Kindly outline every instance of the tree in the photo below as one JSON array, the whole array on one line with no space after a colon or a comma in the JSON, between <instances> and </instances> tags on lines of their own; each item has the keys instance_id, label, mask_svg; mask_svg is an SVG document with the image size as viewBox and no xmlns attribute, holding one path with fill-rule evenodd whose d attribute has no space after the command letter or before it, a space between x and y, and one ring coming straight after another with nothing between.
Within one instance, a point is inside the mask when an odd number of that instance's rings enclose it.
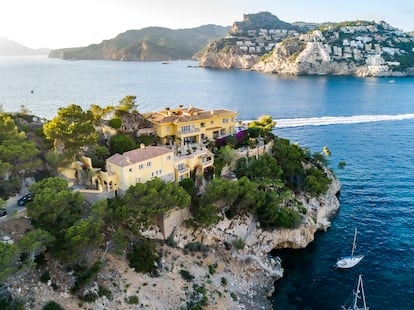
<instances>
[{"instance_id":1,"label":"tree","mask_svg":"<svg viewBox=\"0 0 414 310\"><path fill-rule=\"evenodd\" d=\"M306 171L306 175L305 179L304 190L314 196L318 196L324 193L328 190L330 182L332 182L330 180L324 172L316 167L312 167Z\"/></svg>"},{"instance_id":2,"label":"tree","mask_svg":"<svg viewBox=\"0 0 414 310\"><path fill-rule=\"evenodd\" d=\"M6 243L4 242L0 242L0 283L4 282L7 278L17 270L19 266L19 258L18 260L19 253L19 249L17 245Z\"/></svg>"},{"instance_id":3,"label":"tree","mask_svg":"<svg viewBox=\"0 0 414 310\"><path fill-rule=\"evenodd\" d=\"M115 129L119 129L122 125L122 120L119 118L114 118L109 121L109 126L110 126Z\"/></svg>"},{"instance_id":4,"label":"tree","mask_svg":"<svg viewBox=\"0 0 414 310\"><path fill-rule=\"evenodd\" d=\"M127 258L129 261L129 265L137 272L147 273L151 273L155 272L156 268L156 263L158 259L154 240L152 240L141 237L133 243L132 249L127 253Z\"/></svg>"},{"instance_id":5,"label":"tree","mask_svg":"<svg viewBox=\"0 0 414 310\"><path fill-rule=\"evenodd\" d=\"M221 178L215 178L209 183L203 196L203 204L206 205L210 203L218 204L223 207L231 207L236 200L239 194L239 189L238 182L233 181Z\"/></svg>"},{"instance_id":6,"label":"tree","mask_svg":"<svg viewBox=\"0 0 414 310\"><path fill-rule=\"evenodd\" d=\"M286 200L290 198L291 194L290 192L284 193L278 193L274 191L266 192L266 202L262 204L258 211L257 215L260 222L264 227L277 227L294 228L300 223L301 219L300 215L298 212L283 206Z\"/></svg>"},{"instance_id":7,"label":"tree","mask_svg":"<svg viewBox=\"0 0 414 310\"><path fill-rule=\"evenodd\" d=\"M248 177L252 180L258 180L266 178L269 178L273 180L280 180L283 172L276 159L266 153L258 158L250 158L248 166Z\"/></svg>"},{"instance_id":8,"label":"tree","mask_svg":"<svg viewBox=\"0 0 414 310\"><path fill-rule=\"evenodd\" d=\"M0 196L6 198L20 190L20 178L31 174L41 165L41 161L38 157L40 151L37 148L34 143L28 141L24 132L19 132L17 127L13 120L9 115L2 113L0 116Z\"/></svg>"},{"instance_id":9,"label":"tree","mask_svg":"<svg viewBox=\"0 0 414 310\"><path fill-rule=\"evenodd\" d=\"M117 134L113 136L112 136L110 140L110 153L113 154L117 153L121 154L127 151L133 150L136 146L133 139L128 135L122 134Z\"/></svg>"},{"instance_id":10,"label":"tree","mask_svg":"<svg viewBox=\"0 0 414 310\"><path fill-rule=\"evenodd\" d=\"M92 250L98 247L102 243L103 239L102 230L105 223L101 220L97 220L93 218L89 218L87 219L81 219L77 221L74 225L68 228L64 238L66 243L66 254L65 259L69 261L82 257L84 259L88 257L88 253Z\"/></svg>"},{"instance_id":11,"label":"tree","mask_svg":"<svg viewBox=\"0 0 414 310\"><path fill-rule=\"evenodd\" d=\"M136 111L137 109L136 100L136 96L127 95L119 101L119 105L117 107L116 105L116 110L125 112L129 112Z\"/></svg>"},{"instance_id":12,"label":"tree","mask_svg":"<svg viewBox=\"0 0 414 310\"><path fill-rule=\"evenodd\" d=\"M193 179L191 178L185 178L179 182L179 185L185 189L188 194L192 197L196 195L197 191L197 188L195 187L195 183Z\"/></svg>"},{"instance_id":13,"label":"tree","mask_svg":"<svg viewBox=\"0 0 414 310\"><path fill-rule=\"evenodd\" d=\"M30 190L34 197L27 210L29 216L30 216L35 227L40 228L51 233L56 238L58 242L62 241L65 231L81 218L81 207L83 202L83 198L79 192L73 192L67 188L67 181L57 177L52 178L47 178L31 185Z\"/></svg>"},{"instance_id":14,"label":"tree","mask_svg":"<svg viewBox=\"0 0 414 310\"><path fill-rule=\"evenodd\" d=\"M75 155L80 154L81 148L96 143L97 139L97 134L93 125L94 117L91 111L84 112L80 106L73 104L65 108L59 108L57 116L43 126L44 132L47 138L54 140L55 146L60 153L64 153L66 158L73 159ZM61 150L58 148L60 147L64 148Z\"/></svg>"},{"instance_id":15,"label":"tree","mask_svg":"<svg viewBox=\"0 0 414 310\"><path fill-rule=\"evenodd\" d=\"M283 172L283 181L285 181L286 185L294 190L299 189L303 186L305 175L304 169L302 163L305 159L305 153L298 145L294 144L290 144L290 141L286 139L277 138L274 140L273 151L272 149L273 156L277 161L278 165L282 168Z\"/></svg>"},{"instance_id":16,"label":"tree","mask_svg":"<svg viewBox=\"0 0 414 310\"><path fill-rule=\"evenodd\" d=\"M28 261L30 266L34 261L36 256L42 252L46 250L46 247L56 239L49 233L41 229L36 229L29 232L24 235L18 242L18 246L21 252L28 254Z\"/></svg>"},{"instance_id":17,"label":"tree","mask_svg":"<svg viewBox=\"0 0 414 310\"><path fill-rule=\"evenodd\" d=\"M260 196L262 195L262 192L258 190L258 184L250 181L247 177L243 177L238 180L239 191L238 189L239 194L233 206L230 210L232 215L240 214L248 212L254 214L256 213L256 209L260 206L261 202Z\"/></svg>"},{"instance_id":18,"label":"tree","mask_svg":"<svg viewBox=\"0 0 414 310\"><path fill-rule=\"evenodd\" d=\"M249 128L255 128L255 127L259 129L262 136L266 136L269 132L271 132L274 127L275 127L276 123L272 118L270 115L261 115L263 116L259 116L257 120L249 123Z\"/></svg>"},{"instance_id":19,"label":"tree","mask_svg":"<svg viewBox=\"0 0 414 310\"><path fill-rule=\"evenodd\" d=\"M126 206L137 210L139 223L140 222L144 224L149 224L155 216L164 214L168 211L176 207L181 208L188 207L191 202L191 197L183 188L176 183L164 183L160 178L156 178L146 183L138 183L135 185L130 187L127 191L124 198Z\"/></svg>"}]
</instances>

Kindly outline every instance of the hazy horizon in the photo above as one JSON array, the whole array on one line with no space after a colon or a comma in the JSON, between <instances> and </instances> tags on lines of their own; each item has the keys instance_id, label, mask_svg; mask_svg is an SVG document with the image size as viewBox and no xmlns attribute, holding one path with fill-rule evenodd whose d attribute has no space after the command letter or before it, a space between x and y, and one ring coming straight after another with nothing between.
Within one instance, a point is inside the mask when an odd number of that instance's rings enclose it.
<instances>
[{"instance_id":1,"label":"hazy horizon","mask_svg":"<svg viewBox=\"0 0 414 310\"><path fill-rule=\"evenodd\" d=\"M285 0L258 0L254 1L242 0L236 0L200 2L185 0L166 1L156 0L149 1L145 0L136 1L132 0L73 0L65 6L62 2L50 0L15 0L0 2L0 9L3 15L0 21L0 37L4 37L33 49L44 48L55 49L59 48L85 46L110 39L123 32L133 29L140 29L152 26L166 27L172 29L191 28L209 24L225 26L230 26L236 21L241 21L244 14L249 14L267 11L275 15L282 20L290 23L298 21L311 22L335 22L360 19L365 20L382 20L404 31L414 31L414 3L398 0L391 2L379 2L375 0L368 0L362 1L350 0L337 3L320 0L309 1L299 0L293 2Z\"/></svg>"}]
</instances>

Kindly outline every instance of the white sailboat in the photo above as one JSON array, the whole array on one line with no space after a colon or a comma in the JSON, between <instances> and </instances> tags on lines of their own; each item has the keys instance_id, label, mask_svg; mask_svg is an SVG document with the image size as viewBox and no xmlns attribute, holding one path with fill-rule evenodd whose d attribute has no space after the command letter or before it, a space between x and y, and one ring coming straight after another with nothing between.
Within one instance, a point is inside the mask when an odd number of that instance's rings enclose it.
<instances>
[{"instance_id":1,"label":"white sailboat","mask_svg":"<svg viewBox=\"0 0 414 310\"><path fill-rule=\"evenodd\" d=\"M364 290L362 278L362 275L359 275L356 291L353 292L354 296L354 298L353 305L349 307L342 306L342 310L368 310L369 308L366 303ZM362 306L358 305L362 303ZM359 301L361 300L362 302Z\"/></svg>"},{"instance_id":2,"label":"white sailboat","mask_svg":"<svg viewBox=\"0 0 414 310\"><path fill-rule=\"evenodd\" d=\"M353 267L356 265L363 259L364 255L354 255L354 251L356 247L356 241L357 233L357 229L355 229L354 237L353 242L352 250L351 255L339 258L335 266L338 268L340 268L344 269Z\"/></svg>"}]
</instances>

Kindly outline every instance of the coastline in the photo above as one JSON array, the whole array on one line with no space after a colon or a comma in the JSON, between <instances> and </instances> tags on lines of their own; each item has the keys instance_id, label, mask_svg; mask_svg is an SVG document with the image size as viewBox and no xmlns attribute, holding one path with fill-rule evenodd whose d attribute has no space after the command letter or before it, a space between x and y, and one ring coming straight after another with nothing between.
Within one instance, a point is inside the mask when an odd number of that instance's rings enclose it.
<instances>
[{"instance_id":1,"label":"coastline","mask_svg":"<svg viewBox=\"0 0 414 310\"><path fill-rule=\"evenodd\" d=\"M189 300L198 299L200 287L208 301L206 309L273 309L269 298L274 291L275 282L284 276L280 258L272 258L269 254L271 250L285 248L304 248L314 240L314 234L319 230L327 230L330 225L330 221L339 209L339 201L337 197L341 187L340 183L331 172L327 172L332 181L327 193L317 198L299 197L307 211L305 219L297 229L279 229L263 230L253 216L238 217L231 220L224 218L217 224L208 229L196 230L183 227L173 232L173 239L177 246L169 246L164 243L159 244L158 249L162 256L156 277L134 272L123 257L102 253L96 253L105 264L92 291L97 290L99 285L106 285L112 293L112 298L100 297L93 303L83 304L94 309L132 309L136 307L127 302L129 296L138 296L140 304L146 309L176 309L185 306ZM70 290L72 278L58 270L59 279L51 279L59 285L58 291L53 289L50 280L47 284L39 282L39 271L31 273L30 278L16 277L11 280L10 291L17 296L25 297L33 302L29 306L34 309L41 309L41 305L50 300L54 300L67 309L73 309L83 303L70 294ZM184 246L192 242L201 242L208 247L208 251L190 251ZM236 238L244 238L244 249L238 250L231 245ZM147 233L153 238L162 240L159 231L154 230ZM186 270L193 278L189 280L182 277L182 270Z\"/></svg>"}]
</instances>

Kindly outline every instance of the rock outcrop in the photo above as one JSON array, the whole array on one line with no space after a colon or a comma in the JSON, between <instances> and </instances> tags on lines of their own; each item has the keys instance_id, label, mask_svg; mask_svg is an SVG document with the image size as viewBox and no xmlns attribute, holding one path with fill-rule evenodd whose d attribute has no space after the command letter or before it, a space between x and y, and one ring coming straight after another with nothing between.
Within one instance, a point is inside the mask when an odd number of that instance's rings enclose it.
<instances>
[{"instance_id":1,"label":"rock outcrop","mask_svg":"<svg viewBox=\"0 0 414 310\"><path fill-rule=\"evenodd\" d=\"M345 75L365 77L372 76L403 76L412 75L414 64L414 37L384 22L356 21L337 23L313 24L296 24L280 23L279 19L259 14L260 18L253 14L245 18L243 22L235 23L227 36L221 40L211 43L200 58L200 66L205 67L229 69L233 68L250 70L276 74L301 75ZM263 23L264 18L267 22Z\"/></svg>"}]
</instances>

